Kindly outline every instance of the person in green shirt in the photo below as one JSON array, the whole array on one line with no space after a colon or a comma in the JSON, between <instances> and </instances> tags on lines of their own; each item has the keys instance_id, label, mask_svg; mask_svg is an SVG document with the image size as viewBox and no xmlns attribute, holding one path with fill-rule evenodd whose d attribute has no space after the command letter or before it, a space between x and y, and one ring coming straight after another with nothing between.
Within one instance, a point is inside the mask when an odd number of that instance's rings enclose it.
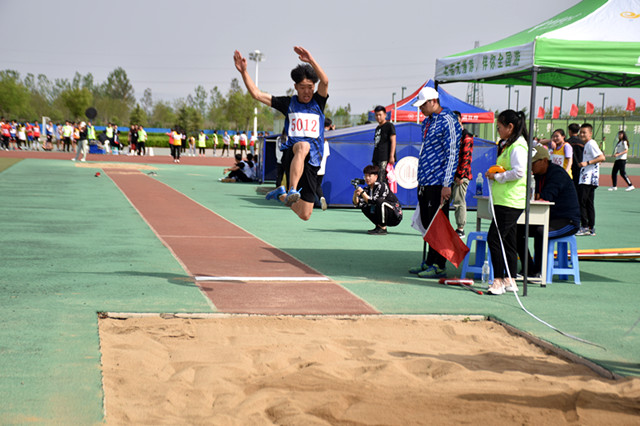
<instances>
[{"instance_id":1,"label":"person in green shirt","mask_svg":"<svg viewBox=\"0 0 640 426\"><path fill-rule=\"evenodd\" d=\"M136 146L138 155L146 155L146 148L147 134L143 127L140 125L141 126L137 126L138 130L137 133L138 137L138 141Z\"/></svg>"}]
</instances>

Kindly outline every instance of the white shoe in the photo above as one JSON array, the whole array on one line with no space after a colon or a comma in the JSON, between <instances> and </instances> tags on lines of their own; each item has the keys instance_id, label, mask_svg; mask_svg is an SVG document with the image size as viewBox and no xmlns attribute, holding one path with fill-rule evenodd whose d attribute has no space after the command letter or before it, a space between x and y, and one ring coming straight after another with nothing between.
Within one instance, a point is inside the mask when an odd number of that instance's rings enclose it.
<instances>
[{"instance_id":1,"label":"white shoe","mask_svg":"<svg viewBox=\"0 0 640 426\"><path fill-rule=\"evenodd\" d=\"M327 207L327 203L325 197L321 197L320 199L321 209L324 211L326 211L328 206Z\"/></svg>"},{"instance_id":2,"label":"white shoe","mask_svg":"<svg viewBox=\"0 0 640 426\"><path fill-rule=\"evenodd\" d=\"M632 185L628 187L625 191L630 192L628 191L632 191L636 188Z\"/></svg>"},{"instance_id":3,"label":"white shoe","mask_svg":"<svg viewBox=\"0 0 640 426\"><path fill-rule=\"evenodd\" d=\"M617 187L611 187L607 190L610 191L616 191L617 189Z\"/></svg>"},{"instance_id":4,"label":"white shoe","mask_svg":"<svg viewBox=\"0 0 640 426\"><path fill-rule=\"evenodd\" d=\"M513 283L507 283L507 284L504 288L505 292L518 292L518 288L515 282L511 282Z\"/></svg>"},{"instance_id":5,"label":"white shoe","mask_svg":"<svg viewBox=\"0 0 640 426\"><path fill-rule=\"evenodd\" d=\"M496 288L494 287L489 287L487 291L487 293L491 294L492 295L501 295L505 293L505 288L503 287Z\"/></svg>"}]
</instances>

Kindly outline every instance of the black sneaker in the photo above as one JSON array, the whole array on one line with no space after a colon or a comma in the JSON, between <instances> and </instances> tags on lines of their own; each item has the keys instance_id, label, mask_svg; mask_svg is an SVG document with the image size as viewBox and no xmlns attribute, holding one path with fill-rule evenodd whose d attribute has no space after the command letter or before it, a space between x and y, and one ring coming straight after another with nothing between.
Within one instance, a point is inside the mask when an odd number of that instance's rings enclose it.
<instances>
[{"instance_id":1,"label":"black sneaker","mask_svg":"<svg viewBox=\"0 0 640 426\"><path fill-rule=\"evenodd\" d=\"M460 238L463 239L465 238L465 235L464 230L455 229L457 230L455 231Z\"/></svg>"},{"instance_id":2,"label":"black sneaker","mask_svg":"<svg viewBox=\"0 0 640 426\"><path fill-rule=\"evenodd\" d=\"M376 228L372 230L368 231L368 234L373 235L387 235L387 230L378 226L376 226Z\"/></svg>"}]
</instances>

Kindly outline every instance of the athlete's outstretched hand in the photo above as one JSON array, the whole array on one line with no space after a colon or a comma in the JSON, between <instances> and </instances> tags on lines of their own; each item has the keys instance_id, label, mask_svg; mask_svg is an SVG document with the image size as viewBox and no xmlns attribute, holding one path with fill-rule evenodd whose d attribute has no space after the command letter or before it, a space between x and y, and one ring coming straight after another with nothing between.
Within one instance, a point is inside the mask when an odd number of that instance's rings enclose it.
<instances>
[{"instance_id":1,"label":"athlete's outstretched hand","mask_svg":"<svg viewBox=\"0 0 640 426\"><path fill-rule=\"evenodd\" d=\"M234 60L235 66L240 73L246 72L247 68L247 63L246 58L245 58L241 55L239 51L236 50L234 53Z\"/></svg>"},{"instance_id":2,"label":"athlete's outstretched hand","mask_svg":"<svg viewBox=\"0 0 640 426\"><path fill-rule=\"evenodd\" d=\"M300 46L294 46L294 52L299 55L299 59L304 62L309 63L313 62L313 58L309 51L304 48Z\"/></svg>"}]
</instances>

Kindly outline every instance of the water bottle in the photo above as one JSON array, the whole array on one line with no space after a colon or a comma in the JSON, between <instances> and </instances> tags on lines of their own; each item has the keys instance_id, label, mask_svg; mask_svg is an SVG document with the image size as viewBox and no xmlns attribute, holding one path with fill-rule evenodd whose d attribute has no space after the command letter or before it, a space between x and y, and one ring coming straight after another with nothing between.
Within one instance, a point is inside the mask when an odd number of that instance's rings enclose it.
<instances>
[{"instance_id":1,"label":"water bottle","mask_svg":"<svg viewBox=\"0 0 640 426\"><path fill-rule=\"evenodd\" d=\"M535 201L535 190L536 184L535 180L533 176L531 176L530 179L530 199L531 201Z\"/></svg>"},{"instance_id":2,"label":"water bottle","mask_svg":"<svg viewBox=\"0 0 640 426\"><path fill-rule=\"evenodd\" d=\"M489 260L485 260L483 265L482 268L482 284L483 286L487 286L489 285L490 275L490 267L488 261Z\"/></svg>"},{"instance_id":3,"label":"water bottle","mask_svg":"<svg viewBox=\"0 0 640 426\"><path fill-rule=\"evenodd\" d=\"M480 196L483 195L483 185L484 179L483 181L482 173L478 173L476 180L476 195Z\"/></svg>"}]
</instances>

